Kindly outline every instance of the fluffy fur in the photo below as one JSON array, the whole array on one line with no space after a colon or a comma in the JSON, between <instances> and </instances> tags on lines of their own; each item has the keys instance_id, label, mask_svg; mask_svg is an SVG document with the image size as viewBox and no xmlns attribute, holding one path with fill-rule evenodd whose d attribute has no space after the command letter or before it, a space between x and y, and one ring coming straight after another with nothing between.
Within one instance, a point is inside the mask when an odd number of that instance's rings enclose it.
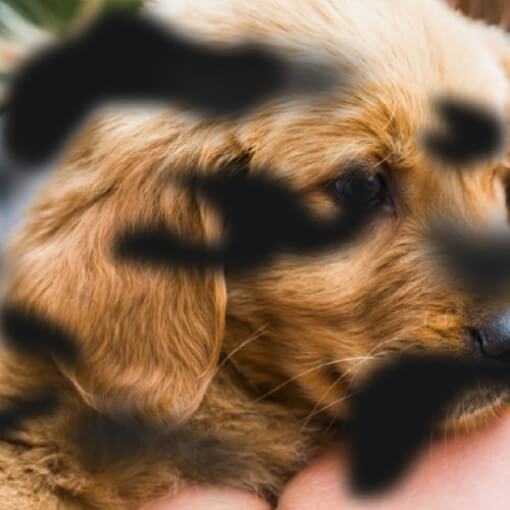
<instances>
[{"instance_id":1,"label":"fluffy fur","mask_svg":"<svg viewBox=\"0 0 510 510\"><path fill-rule=\"evenodd\" d=\"M5 296L53 319L78 339L83 359L77 367L27 359L4 349L0 356L0 402L37 391L42 382L59 387L63 404L55 415L33 421L0 442L0 498L4 509L128 509L189 483L221 483L275 497L287 479L308 460L326 438L329 425L347 415L349 389L388 353L405 350L465 353L465 332L483 315L484 309L457 290L435 265L427 243L427 225L437 214L469 226L484 227L506 224L507 210L503 185L503 158L498 158L463 173L446 170L423 152L420 142L421 131L434 123L432 99L444 93L476 102L507 116L509 93L510 52L503 32L468 20L436 0L193 0L162 0L149 7L159 18L199 38L222 44L251 39L294 54L319 53L356 78L355 87L347 93L318 100L273 103L237 121L214 123L173 107L165 111L128 107L102 111L77 135L13 239L10 251ZM117 233L136 223L161 221L194 239L210 239L222 235L217 216L202 200L169 183L167 177L197 166L211 172L240 157L250 161L251 172L271 167L275 177L299 192L311 207L323 212L334 208L323 187L354 161L389 167L396 192L397 210L374 219L364 238L346 249L319 257L281 257L264 270L231 278L219 272L162 271L122 264L112 258L111 245ZM128 415L148 430L163 430L157 448L139 448L129 459L87 454L86 443L111 432L96 412L114 417Z\"/></svg>"}]
</instances>

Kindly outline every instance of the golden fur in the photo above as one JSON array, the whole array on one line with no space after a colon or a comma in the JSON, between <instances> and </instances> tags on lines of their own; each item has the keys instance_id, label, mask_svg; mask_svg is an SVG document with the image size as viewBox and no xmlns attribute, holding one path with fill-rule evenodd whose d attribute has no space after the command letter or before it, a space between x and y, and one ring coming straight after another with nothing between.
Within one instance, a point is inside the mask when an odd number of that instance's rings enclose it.
<instances>
[{"instance_id":1,"label":"golden fur","mask_svg":"<svg viewBox=\"0 0 510 510\"><path fill-rule=\"evenodd\" d=\"M510 98L510 52L503 32L468 20L436 0L162 0L149 7L159 18L197 37L221 44L251 39L294 54L316 52L355 76L356 87L347 93L309 101L278 102L267 106L238 121L212 122L178 109L112 108L95 116L74 140L12 241L5 292L8 298L47 315L76 336L82 349L82 360L77 369L21 358L4 349L0 357L0 401L40 389L41 382L58 384L65 403L55 416L35 420L0 444L0 500L4 509L128 509L186 483L222 483L274 497L288 478L307 461L327 435L328 424L348 413L348 388L389 352L413 349L464 353L464 333L482 313L437 270L426 246L426 227L436 214L470 226L484 227L506 223L507 211L500 174L504 158L481 165L466 173L448 171L422 151L419 141L423 128L434 122L431 105L437 94L451 94L480 103L503 114ZM376 217L365 236L349 248L317 257L280 257L266 269L234 278L212 271L162 271L121 264L111 257L114 235L133 224L161 220L188 237L208 239L221 235L216 215L196 197L169 183L167 177L191 167L214 170L238 158L249 159L251 172L270 167L275 177L299 192L309 204L322 210L334 207L324 193L324 183L339 175L351 160L389 166L398 194L397 214ZM174 441L206 440L198 460L172 443L124 462L86 458L75 433L83 417L94 410L110 415L129 413L145 424L172 429Z\"/></svg>"}]
</instances>

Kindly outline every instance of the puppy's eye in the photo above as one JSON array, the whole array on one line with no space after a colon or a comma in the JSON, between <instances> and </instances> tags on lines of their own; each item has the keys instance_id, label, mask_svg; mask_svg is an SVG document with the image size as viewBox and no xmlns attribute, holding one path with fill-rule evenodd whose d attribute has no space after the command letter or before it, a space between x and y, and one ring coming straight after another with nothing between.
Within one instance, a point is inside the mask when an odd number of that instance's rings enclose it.
<instances>
[{"instance_id":1,"label":"puppy's eye","mask_svg":"<svg viewBox=\"0 0 510 510\"><path fill-rule=\"evenodd\" d=\"M371 173L353 171L336 179L328 184L328 191L337 205L344 205L350 202L355 202L375 206L389 205L391 201L390 193L387 176L384 172Z\"/></svg>"}]
</instances>

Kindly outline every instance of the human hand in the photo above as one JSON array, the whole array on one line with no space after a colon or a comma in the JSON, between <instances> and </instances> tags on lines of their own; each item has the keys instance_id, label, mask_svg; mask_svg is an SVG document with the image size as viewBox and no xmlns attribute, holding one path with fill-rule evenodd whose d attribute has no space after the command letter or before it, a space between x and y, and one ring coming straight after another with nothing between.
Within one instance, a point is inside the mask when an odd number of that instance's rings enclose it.
<instances>
[{"instance_id":1,"label":"human hand","mask_svg":"<svg viewBox=\"0 0 510 510\"><path fill-rule=\"evenodd\" d=\"M348 488L346 462L341 448L335 449L318 458L292 480L281 496L278 510L388 510L425 510L436 509L507 510L510 499L510 413L475 433L456 439L437 441L425 451L403 479L389 493L370 499L353 497ZM234 490L214 488L188 489L175 497L166 498L147 506L143 510L257 510L269 510L269 505L249 494Z\"/></svg>"}]
</instances>

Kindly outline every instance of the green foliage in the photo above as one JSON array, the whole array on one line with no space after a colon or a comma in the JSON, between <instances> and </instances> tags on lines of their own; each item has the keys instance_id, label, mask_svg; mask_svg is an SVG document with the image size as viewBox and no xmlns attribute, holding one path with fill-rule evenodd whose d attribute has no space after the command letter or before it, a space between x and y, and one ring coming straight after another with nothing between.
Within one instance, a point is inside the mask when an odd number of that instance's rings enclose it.
<instances>
[{"instance_id":1,"label":"green foliage","mask_svg":"<svg viewBox=\"0 0 510 510\"><path fill-rule=\"evenodd\" d=\"M0 38L15 39L24 35L17 33L21 20L28 26L41 29L60 35L68 32L81 23L109 9L137 10L142 6L145 0L0 0L0 8L7 9L5 18L0 18ZM6 106L3 101L3 92L10 76L4 72L0 72L0 114L5 110ZM12 11L16 15L11 15Z\"/></svg>"},{"instance_id":2,"label":"green foliage","mask_svg":"<svg viewBox=\"0 0 510 510\"><path fill-rule=\"evenodd\" d=\"M75 16L77 16L80 10L80 0L1 0L22 16L26 20L35 25L47 28L53 31L60 32L72 23Z\"/></svg>"},{"instance_id":3,"label":"green foliage","mask_svg":"<svg viewBox=\"0 0 510 510\"><path fill-rule=\"evenodd\" d=\"M31 24L57 33L64 33L72 27L84 12L99 12L102 10L111 8L134 9L138 9L142 4L144 0L0 0L0 4L4 3L19 14L22 18Z\"/></svg>"}]
</instances>

